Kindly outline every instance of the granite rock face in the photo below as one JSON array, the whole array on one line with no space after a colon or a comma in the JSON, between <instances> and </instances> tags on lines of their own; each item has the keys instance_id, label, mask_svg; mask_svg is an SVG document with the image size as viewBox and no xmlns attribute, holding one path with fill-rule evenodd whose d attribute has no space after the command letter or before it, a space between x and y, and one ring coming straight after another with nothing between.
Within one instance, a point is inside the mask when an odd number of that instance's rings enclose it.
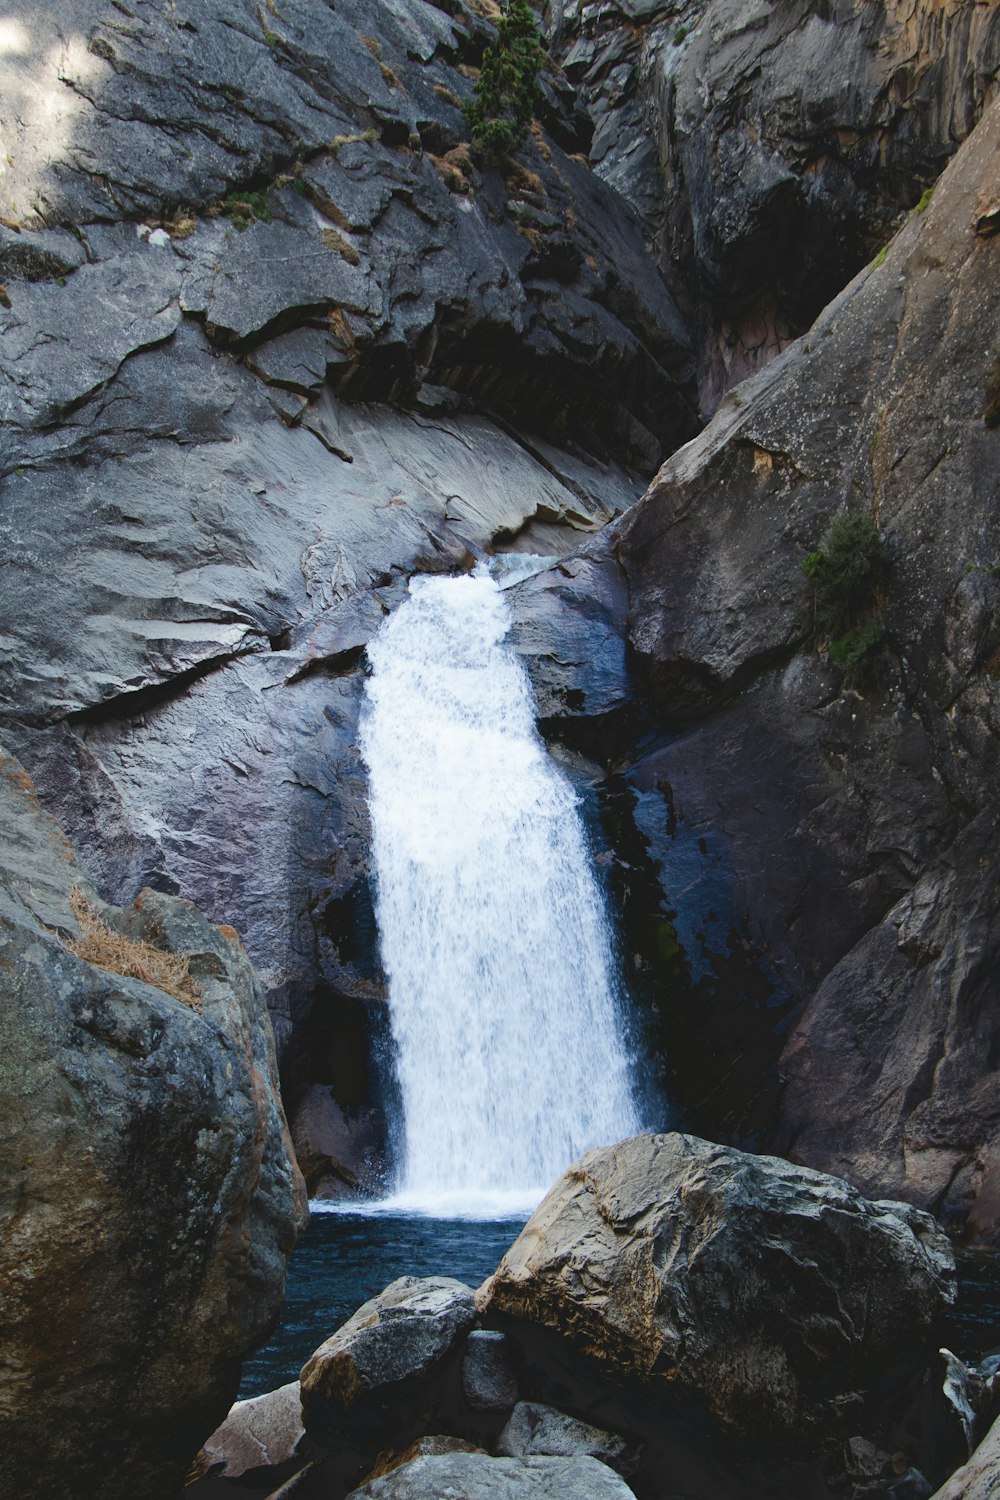
<instances>
[{"instance_id":1,"label":"granite rock face","mask_svg":"<svg viewBox=\"0 0 1000 1500\"><path fill-rule=\"evenodd\" d=\"M640 1137L586 1154L552 1189L487 1284L486 1315L509 1323L516 1337L548 1329L613 1381L640 1389L666 1407L678 1402L711 1413L725 1431L753 1437L765 1426L775 1451L817 1448L844 1423L861 1423L873 1390L905 1385L915 1371L929 1364L941 1318L954 1297L954 1260L949 1243L930 1216L904 1205L866 1200L846 1183L772 1158L751 1156L680 1134Z\"/></svg>"},{"instance_id":2,"label":"granite rock face","mask_svg":"<svg viewBox=\"0 0 1000 1500\"><path fill-rule=\"evenodd\" d=\"M559 0L552 8L553 41L570 81L576 83L596 125L590 156L598 174L611 183L645 216L662 267L706 310L701 322L701 393L704 410L713 411L723 391L771 358L802 330L897 228L899 216L915 205L974 126L994 93L1000 61L1000 17L990 4L916 4L872 6L861 0L835 0L828 4L696 0L668 5L645 0Z\"/></svg>"},{"instance_id":3,"label":"granite rock face","mask_svg":"<svg viewBox=\"0 0 1000 1500\"><path fill-rule=\"evenodd\" d=\"M105 898L128 903L144 885L187 896L240 933L268 989L288 1102L314 1183L349 1185L361 1164L311 1132L318 1089L333 1090L350 1138L384 1146L376 1057L386 1026L368 879L363 779L356 746L365 644L414 571L451 571L498 547L562 554L634 500L664 447L693 432L689 335L629 208L576 158L587 139L557 71L546 74L541 129L505 177L467 157L461 105L493 26L474 7L295 0L278 16L236 0L192 0L181 7L78 1L21 9L0 62L0 129L8 159L0 190L1 545L8 564L0 608L0 725L87 861Z\"/></svg>"},{"instance_id":4,"label":"granite rock face","mask_svg":"<svg viewBox=\"0 0 1000 1500\"><path fill-rule=\"evenodd\" d=\"M638 830L618 851L634 872L644 865L661 890L626 935L639 981L648 970L673 1066L670 1091L694 1129L779 1152L847 1177L866 1193L905 1198L988 1241L998 1236L995 982L998 922L996 750L1000 624L996 349L983 331L998 324L997 237L984 232L1000 135L1000 110L994 104L882 261L864 270L802 339L726 400L707 430L665 464L644 500L585 549L591 598L576 598L564 568L520 586L541 603L530 643L544 687L561 673L550 699L553 731L587 753L595 726L612 751L613 827ZM868 514L880 529L889 565L878 606L886 638L853 684L811 640L811 592L800 565L841 512ZM578 649L586 631L614 637L626 598L629 653L609 686L596 675L609 652ZM610 725L601 723L599 704L615 708Z\"/></svg>"},{"instance_id":5,"label":"granite rock face","mask_svg":"<svg viewBox=\"0 0 1000 1500\"><path fill-rule=\"evenodd\" d=\"M127 912L104 907L58 827L41 809L23 769L5 752L0 759L0 1056L2 1068L0 1289L5 1310L0 1489L26 1497L173 1497L197 1446L228 1409L237 1388L242 1360L272 1320L283 1296L286 1258L305 1219L304 1189L293 1162L278 1093L273 1041L261 987L234 932L212 927L188 902L146 891ZM190 971L202 991L200 1011L144 981L121 977L78 957L62 943L81 931L69 898L76 889L117 932L189 958Z\"/></svg>"},{"instance_id":6,"label":"granite rock face","mask_svg":"<svg viewBox=\"0 0 1000 1500\"><path fill-rule=\"evenodd\" d=\"M725 406L706 433L669 462L615 544L631 587L630 637L661 713L679 723L694 721L660 761L665 780L682 758L699 763L698 806L714 802L751 905L790 985L805 999L827 975L853 1019L823 989L812 999L780 1065L788 1086L778 1144L808 1164L847 1173L865 1191L902 1196L996 1235L997 1104L990 1083L996 1017L986 1000L997 955L996 795L993 756L1000 704L995 655L1000 639L1000 595L993 572L1000 550L996 494L1000 444L989 398L997 378L996 353L980 335L999 315L995 270L1000 242L975 230L981 201L993 192L1000 109L994 106L936 187L933 203L895 241L884 263L861 274L807 336ZM810 597L799 563L841 510L867 512L881 528L890 564L881 608L887 643L861 692L801 649L809 634ZM891 993L896 1023L890 1043L883 1009ZM823 1033L827 1071L810 1061ZM838 1122L839 1149L821 1119Z\"/></svg>"}]
</instances>

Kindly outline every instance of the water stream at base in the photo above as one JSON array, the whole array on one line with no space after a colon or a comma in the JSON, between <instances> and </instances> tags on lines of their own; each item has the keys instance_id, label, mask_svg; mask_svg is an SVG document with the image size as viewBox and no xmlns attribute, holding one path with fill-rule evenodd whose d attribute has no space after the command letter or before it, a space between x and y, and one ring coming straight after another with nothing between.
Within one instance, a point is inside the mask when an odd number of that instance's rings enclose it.
<instances>
[{"instance_id":1,"label":"water stream at base","mask_svg":"<svg viewBox=\"0 0 1000 1500\"><path fill-rule=\"evenodd\" d=\"M446 1216L528 1212L570 1163L588 1147L621 1139L641 1128L633 1094L603 901L592 871L575 792L538 737L530 685L519 659L504 641L511 619L503 592L483 568L471 576L416 578L408 598L372 641L361 745L368 769L382 959L388 979L403 1129L402 1161L394 1195L382 1206Z\"/></svg>"}]
</instances>

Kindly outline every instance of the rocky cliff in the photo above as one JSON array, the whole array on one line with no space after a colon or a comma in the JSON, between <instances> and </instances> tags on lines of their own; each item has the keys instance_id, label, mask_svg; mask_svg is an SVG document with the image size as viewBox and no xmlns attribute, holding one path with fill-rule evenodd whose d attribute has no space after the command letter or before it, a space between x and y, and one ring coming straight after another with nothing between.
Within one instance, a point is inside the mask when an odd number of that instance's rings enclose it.
<instances>
[{"instance_id":1,"label":"rocky cliff","mask_svg":"<svg viewBox=\"0 0 1000 1500\"><path fill-rule=\"evenodd\" d=\"M555 704L560 733L580 741L612 703L619 719L644 709L667 734L655 748L633 740L618 766L668 899L645 943L651 963L685 982L661 982L661 1003L698 1084L675 1076L675 1092L716 1129L755 1130L800 1161L844 1174L864 1189L905 1197L989 1238L997 1237L996 975L998 928L997 806L995 782L1000 624L996 346L996 186L1000 109L995 104L939 182L931 201L825 312L807 336L727 399L707 431L668 460L645 498L591 546L585 568L608 621L621 621L632 651L632 673L620 657L616 693L589 672L586 652L565 679L582 716ZM813 595L800 566L840 512L873 517L888 561L877 609L885 637L858 677L835 666L812 630ZM574 643L597 613L565 578L546 576L523 586L534 632ZM728 926L730 956L757 957L757 983L727 969L718 945ZM714 973L715 992L743 1021L720 1030L702 977ZM762 1099L767 1029L777 1053L789 1013L796 1017Z\"/></svg>"},{"instance_id":2,"label":"rocky cliff","mask_svg":"<svg viewBox=\"0 0 1000 1500\"><path fill-rule=\"evenodd\" d=\"M286 1258L305 1219L305 1202L277 1092L273 1042L262 991L233 929L214 929L188 902L146 891L127 912L104 907L57 825L44 813L21 766L0 751L0 1182L0 1283L4 1352L0 1384L0 1490L25 1497L173 1497L198 1444L224 1414L236 1393L242 1360L272 1321L283 1297Z\"/></svg>"},{"instance_id":3,"label":"rocky cliff","mask_svg":"<svg viewBox=\"0 0 1000 1500\"><path fill-rule=\"evenodd\" d=\"M546 76L542 128L504 175L470 160L460 106L492 28L475 7L327 5L316 0L261 10L247 0L193 0L179 7L83 0L12 21L0 88L7 103L0 236L3 397L3 727L111 899L128 902L142 885L184 894L240 932L267 985L293 1106L302 1103L301 1146L320 1174L345 1132L369 1141L373 1121L331 1113L330 1084L348 1107L372 1101L370 1041L384 1026L367 875L366 813L355 739L364 645L412 571L459 568L496 543L559 553L632 501L662 450L694 431L688 332L644 248L640 223L577 157L588 130L556 70Z\"/></svg>"},{"instance_id":4,"label":"rocky cliff","mask_svg":"<svg viewBox=\"0 0 1000 1500\"><path fill-rule=\"evenodd\" d=\"M992 965L995 946L996 525L995 114L973 130L996 85L1000 16L995 4L556 4L537 131L503 172L469 156L461 110L492 27L489 4L358 4L76 0L9 21L0 65L6 169L0 181L0 365L5 375L0 524L8 566L2 603L2 728L87 860L103 897L128 904L142 886L186 895L241 934L269 992L298 1146L313 1186L348 1188L379 1169L384 987L377 960L357 733L365 644L415 571L450 570L505 547L565 558L517 589L515 642L531 665L544 725L589 793L594 829L647 1042L681 1118L706 1135L771 1146L995 1233ZM886 640L865 683L848 685L816 641L801 564L842 509L871 517L889 561L879 609ZM785 349L693 436L725 386ZM870 256L872 260L801 341L789 343ZM671 455L641 505L628 511L665 452ZM923 191L962 146L929 205Z\"/></svg>"},{"instance_id":5,"label":"rocky cliff","mask_svg":"<svg viewBox=\"0 0 1000 1500\"><path fill-rule=\"evenodd\" d=\"M975 124L995 89L1000 60L1000 18L994 5L973 0L910 0L874 5L862 0L774 4L767 0L612 0L551 0L551 22L557 54L596 123L591 155L598 176L615 186L644 218L657 258L698 328L700 390L704 410L713 412L723 392L769 360L814 318L894 231Z\"/></svg>"}]
</instances>

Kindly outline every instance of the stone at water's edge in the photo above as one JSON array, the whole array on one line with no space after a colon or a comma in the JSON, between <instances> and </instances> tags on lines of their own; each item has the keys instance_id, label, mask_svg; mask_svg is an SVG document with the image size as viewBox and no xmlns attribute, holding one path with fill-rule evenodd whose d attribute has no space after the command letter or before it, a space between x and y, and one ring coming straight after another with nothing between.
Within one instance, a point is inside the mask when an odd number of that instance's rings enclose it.
<instances>
[{"instance_id":1,"label":"stone at water's edge","mask_svg":"<svg viewBox=\"0 0 1000 1500\"><path fill-rule=\"evenodd\" d=\"M286 1259L306 1216L304 1190L292 1157L278 1096L273 1041L261 988L236 937L212 926L187 902L147 891L127 913L103 907L58 826L42 811L22 767L0 750L0 1301L4 1358L0 1371L0 1493L25 1499L173 1500L199 1444L225 1415L237 1390L241 1362L281 1305ZM203 995L201 1014L157 988L95 967L71 954L58 937L80 931L68 900L74 887L101 909L111 926L169 951L186 954Z\"/></svg>"},{"instance_id":2,"label":"stone at water's edge","mask_svg":"<svg viewBox=\"0 0 1000 1500\"><path fill-rule=\"evenodd\" d=\"M304 1421L307 1432L325 1442L347 1442L353 1449L373 1455L381 1448L408 1442L425 1430L419 1423L444 1402L449 1385L458 1390L461 1349L476 1317L473 1292L462 1283L449 1277L402 1277L364 1305L303 1365L300 1378Z\"/></svg>"},{"instance_id":3,"label":"stone at water's edge","mask_svg":"<svg viewBox=\"0 0 1000 1500\"><path fill-rule=\"evenodd\" d=\"M767 1157L757 1157L681 1134L646 1135L586 1154L551 1190L484 1290L484 1311L522 1337L539 1328L558 1335L607 1379L639 1385L654 1402L692 1401L737 1435L767 1433L778 1451L817 1449L825 1436L855 1432L876 1386L882 1395L925 1369L936 1350L940 1320L954 1298L954 1260L949 1242L930 1216L905 1205L870 1201L838 1179Z\"/></svg>"}]
</instances>

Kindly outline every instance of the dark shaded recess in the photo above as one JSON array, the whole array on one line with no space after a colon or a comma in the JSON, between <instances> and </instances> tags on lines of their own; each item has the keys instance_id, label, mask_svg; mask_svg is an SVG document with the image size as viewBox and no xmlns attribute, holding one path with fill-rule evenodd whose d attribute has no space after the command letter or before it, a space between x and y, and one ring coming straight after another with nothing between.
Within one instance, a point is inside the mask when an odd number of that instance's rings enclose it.
<instances>
[{"instance_id":1,"label":"dark shaded recess","mask_svg":"<svg viewBox=\"0 0 1000 1500\"><path fill-rule=\"evenodd\" d=\"M632 998L640 1051L652 1060L654 1088L668 1099L672 1125L723 1143L751 1149L770 1137L776 1125L779 1088L778 1064L793 1003L778 984L766 948L752 936L747 919L719 888L720 909L706 912L712 932L696 929L690 941L679 932L678 917L661 865L636 820L636 797L624 774L612 772L600 789L601 830L615 855L606 871L606 884L623 960L622 967ZM660 787L664 802L664 831L666 840L682 839L667 787Z\"/></svg>"},{"instance_id":2,"label":"dark shaded recess","mask_svg":"<svg viewBox=\"0 0 1000 1500\"><path fill-rule=\"evenodd\" d=\"M639 1500L661 1500L664 1475L670 1475L670 1494L711 1496L713 1500L823 1500L849 1494L838 1443L831 1443L828 1457L810 1456L808 1448L815 1435L802 1433L803 1454L776 1456L772 1433L761 1429L736 1435L725 1430L693 1399L676 1389L610 1378L604 1365L583 1354L561 1333L492 1313L487 1323L508 1333L514 1342L521 1398L552 1405L598 1427L636 1434L642 1441L640 1465L628 1481ZM880 1431L887 1449L905 1448L913 1461L938 1484L951 1471L952 1455L961 1442L957 1429L943 1423L936 1381L913 1373L912 1360L904 1360L882 1376L857 1414L858 1429ZM831 1385L835 1385L835 1362L831 1362Z\"/></svg>"},{"instance_id":3,"label":"dark shaded recess","mask_svg":"<svg viewBox=\"0 0 1000 1500\"><path fill-rule=\"evenodd\" d=\"M296 1028L282 1058L282 1094L287 1107L292 1114L307 1087L312 1084L330 1085L339 1104L346 1109L360 1107L369 1101L372 1066L370 1047L368 1007L364 1001L325 986L315 993L310 1013Z\"/></svg>"},{"instance_id":4,"label":"dark shaded recess","mask_svg":"<svg viewBox=\"0 0 1000 1500\"><path fill-rule=\"evenodd\" d=\"M636 702L603 715L583 716L582 711L585 707L585 695L582 689L568 688L562 696L569 713L564 717L545 717L538 720L538 730L548 745L559 744L606 768L626 763L634 757L636 745L649 730L648 717Z\"/></svg>"},{"instance_id":5,"label":"dark shaded recess","mask_svg":"<svg viewBox=\"0 0 1000 1500\"><path fill-rule=\"evenodd\" d=\"M575 448L583 441L587 451L604 462L613 458L642 468L656 466L662 455L692 438L699 429L694 391L683 370L676 379L648 352L645 358L632 358L623 370L613 354L594 366L583 366L563 357L533 355L509 328L476 329L471 338L464 328L449 328L446 313L441 315L430 380L473 402L476 408L534 432L557 445ZM352 402L383 401L406 408L417 405L421 377L415 352L399 343L368 350L364 363L332 372L332 387L339 398ZM581 430L581 412L586 412L586 428Z\"/></svg>"},{"instance_id":6,"label":"dark shaded recess","mask_svg":"<svg viewBox=\"0 0 1000 1500\"><path fill-rule=\"evenodd\" d=\"M328 901L322 915L322 931L335 945L341 962L352 967L364 979L380 984L385 982L378 951L378 932L371 883L367 878L356 882L344 896Z\"/></svg>"},{"instance_id":7,"label":"dark shaded recess","mask_svg":"<svg viewBox=\"0 0 1000 1500\"><path fill-rule=\"evenodd\" d=\"M192 685L247 653L239 650L211 656L188 668L178 671L165 680L128 692L120 692L105 700L65 714L65 723L92 725L135 718L154 708L183 696Z\"/></svg>"},{"instance_id":8,"label":"dark shaded recess","mask_svg":"<svg viewBox=\"0 0 1000 1500\"><path fill-rule=\"evenodd\" d=\"M314 1084L328 1086L349 1120L355 1111L373 1112L379 1139L376 1146L387 1173L391 1171L397 1148L392 1135L400 1110L384 976L378 951L378 934L371 883L365 878L356 882L344 896L329 901L314 917L321 948L331 943L338 963L358 983L354 993L334 983L320 984L311 994L284 1050L280 1067L281 1091L287 1114L293 1119L307 1089Z\"/></svg>"}]
</instances>

